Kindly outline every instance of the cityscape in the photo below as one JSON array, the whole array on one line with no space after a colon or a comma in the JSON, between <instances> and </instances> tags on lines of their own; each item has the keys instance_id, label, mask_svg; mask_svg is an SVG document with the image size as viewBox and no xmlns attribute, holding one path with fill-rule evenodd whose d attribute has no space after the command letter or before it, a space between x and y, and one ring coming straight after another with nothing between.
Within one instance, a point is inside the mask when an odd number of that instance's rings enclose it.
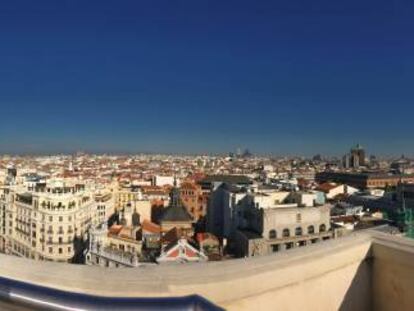
<instances>
[{"instance_id":1,"label":"cityscape","mask_svg":"<svg viewBox=\"0 0 414 311\"><path fill-rule=\"evenodd\" d=\"M414 192L413 97L414 49L414 4L404 0L292 1L209 1L167 0L141 1L18 0L0 2L0 310L11 311L276 311L414 311Z\"/></svg>"},{"instance_id":2,"label":"cityscape","mask_svg":"<svg viewBox=\"0 0 414 311\"><path fill-rule=\"evenodd\" d=\"M358 231L373 228L395 235L413 237L414 161L404 157L391 160L377 160L375 156L369 156L359 143L340 159L326 159L318 154L312 158L270 158L255 156L248 149L223 156L123 155L93 155L80 152L72 155L38 156L2 156L1 161L0 249L3 253L37 260L108 267L136 267L159 264L219 261L267 255L346 236Z\"/></svg>"}]
</instances>

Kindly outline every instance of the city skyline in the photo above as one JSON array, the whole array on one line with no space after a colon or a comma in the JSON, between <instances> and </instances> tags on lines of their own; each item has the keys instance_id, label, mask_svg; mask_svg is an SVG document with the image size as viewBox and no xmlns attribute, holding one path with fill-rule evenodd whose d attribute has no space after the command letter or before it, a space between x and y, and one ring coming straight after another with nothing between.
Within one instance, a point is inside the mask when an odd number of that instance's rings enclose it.
<instances>
[{"instance_id":1,"label":"city skyline","mask_svg":"<svg viewBox=\"0 0 414 311\"><path fill-rule=\"evenodd\" d=\"M120 157L158 156L169 157L217 157L221 158L226 157L231 157L238 158L237 150L231 150L227 152L164 152L142 151L119 151L115 152L105 151L100 151L96 152L88 150L79 150L64 152L60 151L50 152L45 151L41 152L0 152L0 158L13 158L20 157L24 158L43 157L65 157L81 155L95 156ZM267 153L253 152L253 150L247 149L243 149L242 152L249 151L253 158L284 159L298 159L311 160L319 157L324 161L337 161L341 162L348 153L344 150L343 154L327 154L317 153L309 154L299 153L295 154L283 153ZM410 154L397 154L375 154L370 152L366 154L366 158L369 160L371 156L378 160L386 160L386 161L402 159L413 159L414 155ZM240 159L245 159L245 157L241 155Z\"/></svg>"},{"instance_id":2,"label":"city skyline","mask_svg":"<svg viewBox=\"0 0 414 311\"><path fill-rule=\"evenodd\" d=\"M131 153L147 151L157 153L225 153L245 146L258 154L341 155L358 142L366 146L370 154L387 155L414 154L410 134L414 128L410 119L413 96L410 81L413 71L412 53L414 48L411 38L413 5L409 3L382 1L335 3L320 0L315 2L277 3L270 1L249 2L205 3L159 1L149 4L126 1L114 8L110 1L57 3L48 0L35 4L29 1L1 3L0 35L3 45L0 55L0 99L3 118L0 124L0 153L71 153L80 149L90 152Z\"/></svg>"},{"instance_id":3,"label":"city skyline","mask_svg":"<svg viewBox=\"0 0 414 311\"><path fill-rule=\"evenodd\" d=\"M155 310L240 311L294 310L387 311L414 309L414 204L413 88L411 82L414 75L414 2L405 0L291 1L257 0L200 1L184 0L120 1L100 0L13 0L0 3L0 310Z\"/></svg>"}]
</instances>

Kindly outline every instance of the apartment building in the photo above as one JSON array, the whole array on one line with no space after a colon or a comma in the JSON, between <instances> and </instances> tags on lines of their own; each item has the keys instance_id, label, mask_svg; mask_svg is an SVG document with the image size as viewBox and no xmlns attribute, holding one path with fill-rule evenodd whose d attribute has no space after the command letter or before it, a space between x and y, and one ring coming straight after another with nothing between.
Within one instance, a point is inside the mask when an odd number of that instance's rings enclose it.
<instances>
[{"instance_id":1,"label":"apartment building","mask_svg":"<svg viewBox=\"0 0 414 311\"><path fill-rule=\"evenodd\" d=\"M6 186L1 189L0 204L0 238L3 252L33 259L63 262L69 262L74 255L74 248L73 243L75 236L82 237L90 227L96 206L96 202L92 194L85 190L85 185L79 183L62 180L50 180L44 183L38 183L29 187L19 186Z\"/></svg>"},{"instance_id":2,"label":"apartment building","mask_svg":"<svg viewBox=\"0 0 414 311\"><path fill-rule=\"evenodd\" d=\"M106 267L138 267L143 244L142 239L142 231L140 223L136 222L132 225L114 225L108 229L106 223L103 223L90 231L90 243L88 252L86 256L86 264L91 265L96 265Z\"/></svg>"},{"instance_id":3,"label":"apartment building","mask_svg":"<svg viewBox=\"0 0 414 311\"><path fill-rule=\"evenodd\" d=\"M126 208L132 208L136 209L143 219L151 220L151 208L153 200L159 200L168 201L168 191L162 188L149 186L138 187L134 186L126 186L122 187L119 187L117 191L114 194L114 206L113 213L115 210L120 211Z\"/></svg>"},{"instance_id":4,"label":"apartment building","mask_svg":"<svg viewBox=\"0 0 414 311\"><path fill-rule=\"evenodd\" d=\"M228 251L239 257L263 255L283 250L318 242L332 237L330 222L330 207L326 205L322 206L314 206L317 197L314 193L269 191L266 193L250 192L245 189L224 183L212 192L209 208L207 228L209 232L215 234L222 242Z\"/></svg>"},{"instance_id":5,"label":"apartment building","mask_svg":"<svg viewBox=\"0 0 414 311\"><path fill-rule=\"evenodd\" d=\"M201 185L197 184L193 182L182 182L180 189L180 195L182 203L189 213L192 215L193 219L198 220L206 215L209 195L205 194L202 189Z\"/></svg>"},{"instance_id":6,"label":"apartment building","mask_svg":"<svg viewBox=\"0 0 414 311\"><path fill-rule=\"evenodd\" d=\"M121 209L128 204L132 204L132 203L141 199L142 199L142 193L139 188L140 187L130 186L119 186L117 190L115 195L116 199L115 198L116 203L115 207L119 210Z\"/></svg>"},{"instance_id":7,"label":"apartment building","mask_svg":"<svg viewBox=\"0 0 414 311\"><path fill-rule=\"evenodd\" d=\"M235 254L239 257L263 255L308 245L332 238L333 234L331 230L330 219L330 206L326 205L313 207L300 207L296 204L288 204L275 206L256 204L254 196L248 195L237 207L234 221L237 227L233 232L229 244Z\"/></svg>"},{"instance_id":8,"label":"apartment building","mask_svg":"<svg viewBox=\"0 0 414 311\"><path fill-rule=\"evenodd\" d=\"M97 193L96 193L94 197L96 202L92 217L93 225L96 226L106 221L115 211L115 198L114 194L108 191L101 191Z\"/></svg>"},{"instance_id":9,"label":"apartment building","mask_svg":"<svg viewBox=\"0 0 414 311\"><path fill-rule=\"evenodd\" d=\"M351 186L360 189L386 188L388 186L397 186L400 182L409 183L414 183L414 174L408 174L402 175L396 174L392 174L380 172L374 173L359 173L337 172L331 172L327 171L325 172L321 172L316 174L315 180L319 183L334 182Z\"/></svg>"}]
</instances>

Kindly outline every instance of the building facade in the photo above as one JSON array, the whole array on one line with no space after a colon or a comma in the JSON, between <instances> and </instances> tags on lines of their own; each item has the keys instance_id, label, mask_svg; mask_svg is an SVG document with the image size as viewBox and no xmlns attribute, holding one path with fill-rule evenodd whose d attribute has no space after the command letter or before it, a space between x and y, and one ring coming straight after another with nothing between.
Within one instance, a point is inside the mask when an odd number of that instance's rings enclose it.
<instances>
[{"instance_id":1,"label":"building facade","mask_svg":"<svg viewBox=\"0 0 414 311\"><path fill-rule=\"evenodd\" d=\"M2 243L2 250L6 253L34 259L62 262L69 262L74 255L74 238L84 236L91 225L96 207L96 203L92 195L86 190L84 184L66 182L61 180L51 180L46 183L38 184L34 187L27 188L16 186L2 188L1 204L1 226L0 230Z\"/></svg>"},{"instance_id":2,"label":"building facade","mask_svg":"<svg viewBox=\"0 0 414 311\"><path fill-rule=\"evenodd\" d=\"M332 238L333 234L331 230L330 219L330 206L306 207L296 207L288 205L285 207L277 207L267 206L261 207L255 204L244 205L239 214L241 218L238 222L238 227L230 242L230 246L235 254L239 257L263 255L308 245Z\"/></svg>"},{"instance_id":3,"label":"building facade","mask_svg":"<svg viewBox=\"0 0 414 311\"><path fill-rule=\"evenodd\" d=\"M366 166L367 162L366 161L366 154L364 148L359 144L358 144L353 148L351 149L350 153L345 155L343 159L343 166L348 169L350 168L357 169Z\"/></svg>"},{"instance_id":4,"label":"building facade","mask_svg":"<svg viewBox=\"0 0 414 311\"><path fill-rule=\"evenodd\" d=\"M182 204L186 207L187 211L191 214L194 220L198 220L206 215L208 200L208 195L204 193L201 186L193 182L183 182L180 187L180 193Z\"/></svg>"},{"instance_id":5,"label":"building facade","mask_svg":"<svg viewBox=\"0 0 414 311\"><path fill-rule=\"evenodd\" d=\"M414 174L406 175L397 175L381 173L357 173L335 172L322 172L316 174L316 181L319 183L334 182L339 183L346 184L353 187L361 189L380 188L384 188L390 186L397 186L400 182L409 183L414 183Z\"/></svg>"},{"instance_id":6,"label":"building facade","mask_svg":"<svg viewBox=\"0 0 414 311\"><path fill-rule=\"evenodd\" d=\"M142 253L142 231L140 225L130 226L114 225L108 229L106 223L104 223L90 231L90 243L87 255L86 256L86 265L95 265L105 267L136 267L140 265L139 260Z\"/></svg>"}]
</instances>

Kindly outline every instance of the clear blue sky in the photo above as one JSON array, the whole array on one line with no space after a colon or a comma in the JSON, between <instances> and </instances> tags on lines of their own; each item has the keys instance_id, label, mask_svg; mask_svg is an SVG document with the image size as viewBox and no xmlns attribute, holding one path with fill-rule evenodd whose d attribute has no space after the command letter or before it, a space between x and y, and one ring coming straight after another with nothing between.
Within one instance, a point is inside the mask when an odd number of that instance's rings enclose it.
<instances>
[{"instance_id":1,"label":"clear blue sky","mask_svg":"<svg viewBox=\"0 0 414 311\"><path fill-rule=\"evenodd\" d=\"M94 151L224 152L246 147L257 152L283 154L312 154L319 153L342 154L359 141L372 152L380 154L414 153L413 137L414 129L414 2L409 0L287 1L193 1L136 1L32 1L13 0L0 2L0 152L69 152L79 149Z\"/></svg>"}]
</instances>

